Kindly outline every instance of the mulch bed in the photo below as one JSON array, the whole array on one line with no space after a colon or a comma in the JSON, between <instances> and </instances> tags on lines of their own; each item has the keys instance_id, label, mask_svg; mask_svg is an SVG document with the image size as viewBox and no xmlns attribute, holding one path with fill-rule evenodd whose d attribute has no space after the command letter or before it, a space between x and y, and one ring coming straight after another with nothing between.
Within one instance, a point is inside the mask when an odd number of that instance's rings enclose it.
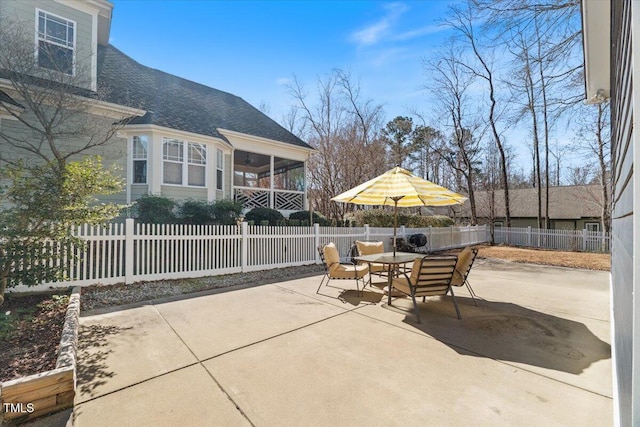
<instances>
[{"instance_id":1,"label":"mulch bed","mask_svg":"<svg viewBox=\"0 0 640 427\"><path fill-rule=\"evenodd\" d=\"M55 369L58 355L58 349L69 299L69 294L50 295L6 296L6 300L0 308L0 381L6 381L50 370Z\"/></svg>"}]
</instances>

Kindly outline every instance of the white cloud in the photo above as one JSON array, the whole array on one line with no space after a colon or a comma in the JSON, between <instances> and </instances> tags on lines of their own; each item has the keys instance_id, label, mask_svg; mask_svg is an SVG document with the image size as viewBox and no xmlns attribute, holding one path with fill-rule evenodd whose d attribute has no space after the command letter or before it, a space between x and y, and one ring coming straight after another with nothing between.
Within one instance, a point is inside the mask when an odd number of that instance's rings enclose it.
<instances>
[{"instance_id":1,"label":"white cloud","mask_svg":"<svg viewBox=\"0 0 640 427\"><path fill-rule=\"evenodd\" d=\"M285 86L291 83L291 79L290 78L282 77L276 79L276 84L279 86Z\"/></svg>"},{"instance_id":2,"label":"white cloud","mask_svg":"<svg viewBox=\"0 0 640 427\"><path fill-rule=\"evenodd\" d=\"M394 40L401 41L408 40L426 35L430 35L444 30L444 27L436 25L429 25L423 27L401 33L394 36Z\"/></svg>"},{"instance_id":3,"label":"white cloud","mask_svg":"<svg viewBox=\"0 0 640 427\"><path fill-rule=\"evenodd\" d=\"M409 9L402 3L392 3L384 5L385 15L378 21L368 26L356 31L351 34L350 39L358 45L366 46L375 44L384 38L389 32L391 28L401 15Z\"/></svg>"},{"instance_id":4,"label":"white cloud","mask_svg":"<svg viewBox=\"0 0 640 427\"><path fill-rule=\"evenodd\" d=\"M382 21L363 29L352 34L351 39L355 42L360 45L370 45L374 44L380 40L388 28L390 24L384 20Z\"/></svg>"}]
</instances>

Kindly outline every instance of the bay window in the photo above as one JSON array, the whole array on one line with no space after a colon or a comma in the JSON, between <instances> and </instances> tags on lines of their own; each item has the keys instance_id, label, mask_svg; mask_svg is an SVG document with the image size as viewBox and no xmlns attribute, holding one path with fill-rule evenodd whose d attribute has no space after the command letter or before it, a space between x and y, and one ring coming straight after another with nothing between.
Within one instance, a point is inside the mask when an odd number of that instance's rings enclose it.
<instances>
[{"instance_id":1,"label":"bay window","mask_svg":"<svg viewBox=\"0 0 640 427\"><path fill-rule=\"evenodd\" d=\"M204 187L206 183L206 146L203 144L181 141L173 138L164 138L163 139L163 184L182 185L195 186Z\"/></svg>"},{"instance_id":2,"label":"bay window","mask_svg":"<svg viewBox=\"0 0 640 427\"><path fill-rule=\"evenodd\" d=\"M222 150L218 149L217 148L216 157L216 189L219 190L223 190L223 181L224 159Z\"/></svg>"},{"instance_id":3,"label":"bay window","mask_svg":"<svg viewBox=\"0 0 640 427\"><path fill-rule=\"evenodd\" d=\"M206 158L206 146L202 144L192 143L187 143L188 151L188 185L195 186L205 186Z\"/></svg>"},{"instance_id":4,"label":"bay window","mask_svg":"<svg viewBox=\"0 0 640 427\"><path fill-rule=\"evenodd\" d=\"M148 143L148 137L144 135L133 137L132 155L133 167L133 184L147 184Z\"/></svg>"}]
</instances>

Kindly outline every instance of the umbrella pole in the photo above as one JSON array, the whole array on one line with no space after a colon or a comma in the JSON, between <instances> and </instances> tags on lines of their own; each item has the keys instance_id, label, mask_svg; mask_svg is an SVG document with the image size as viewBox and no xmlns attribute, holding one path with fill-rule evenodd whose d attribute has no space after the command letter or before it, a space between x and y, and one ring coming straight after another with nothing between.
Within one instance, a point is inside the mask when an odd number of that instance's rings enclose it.
<instances>
[{"instance_id":1,"label":"umbrella pole","mask_svg":"<svg viewBox=\"0 0 640 427\"><path fill-rule=\"evenodd\" d=\"M396 255L397 243L397 200L394 200L394 227L393 248L393 254L394 258Z\"/></svg>"}]
</instances>

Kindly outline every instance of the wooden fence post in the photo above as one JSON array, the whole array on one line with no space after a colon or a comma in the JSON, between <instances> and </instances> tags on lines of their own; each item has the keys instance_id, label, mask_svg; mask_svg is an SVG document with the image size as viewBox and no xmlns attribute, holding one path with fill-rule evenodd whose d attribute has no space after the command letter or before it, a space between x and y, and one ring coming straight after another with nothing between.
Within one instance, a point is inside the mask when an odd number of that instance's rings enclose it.
<instances>
[{"instance_id":1,"label":"wooden fence post","mask_svg":"<svg viewBox=\"0 0 640 427\"><path fill-rule=\"evenodd\" d=\"M371 238L370 237L369 225L367 224L364 225L365 233L364 240L367 241Z\"/></svg>"},{"instance_id":2,"label":"wooden fence post","mask_svg":"<svg viewBox=\"0 0 640 427\"><path fill-rule=\"evenodd\" d=\"M586 253L587 247L588 232L586 228L585 227L582 231L582 251Z\"/></svg>"},{"instance_id":3,"label":"wooden fence post","mask_svg":"<svg viewBox=\"0 0 640 427\"><path fill-rule=\"evenodd\" d=\"M125 284L132 284L134 281L134 264L135 260L134 249L134 239L135 223L133 218L127 218L125 221L125 245L124 249L125 255Z\"/></svg>"}]
</instances>

